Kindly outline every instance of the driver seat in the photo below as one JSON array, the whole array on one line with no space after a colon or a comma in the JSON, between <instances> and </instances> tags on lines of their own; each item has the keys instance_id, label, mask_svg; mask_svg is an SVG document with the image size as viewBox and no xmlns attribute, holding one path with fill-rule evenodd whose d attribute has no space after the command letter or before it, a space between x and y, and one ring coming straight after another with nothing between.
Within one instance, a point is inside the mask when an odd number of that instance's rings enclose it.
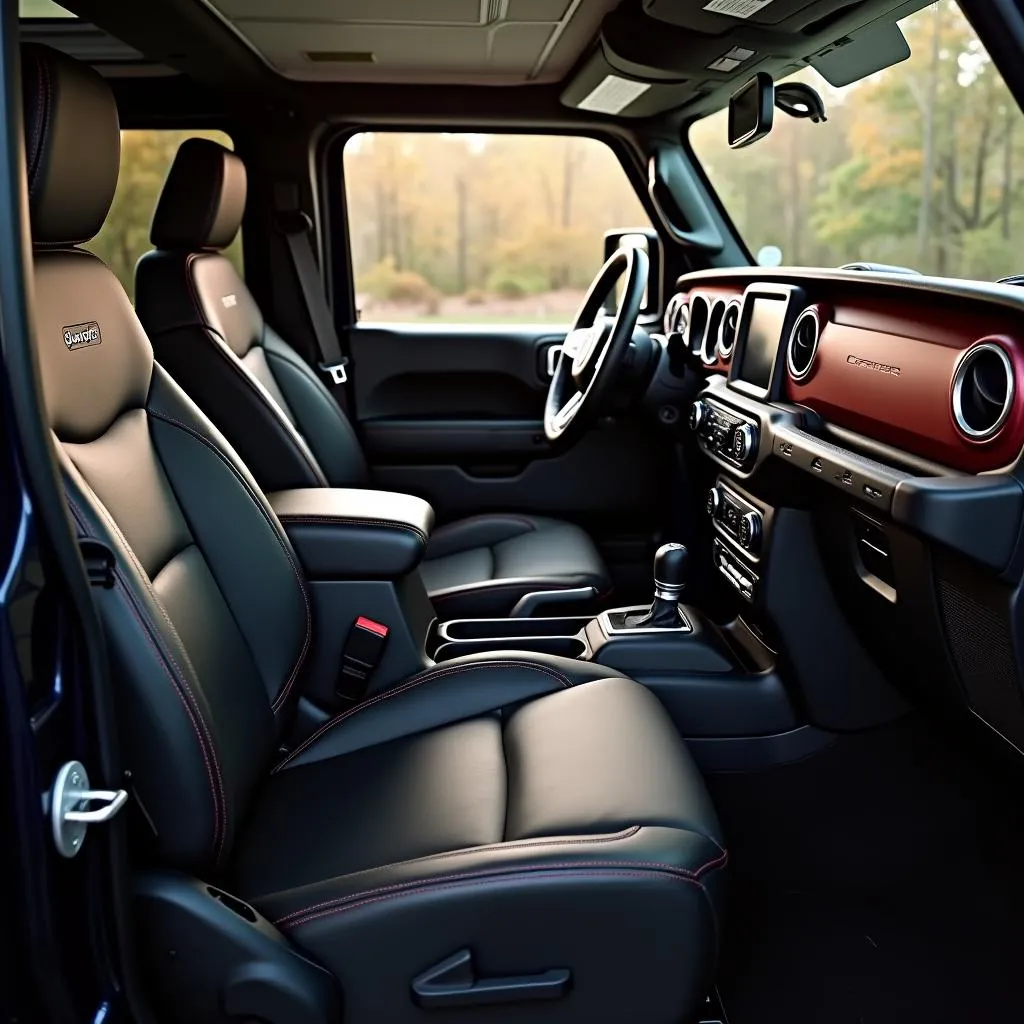
<instances>
[{"instance_id":1,"label":"driver seat","mask_svg":"<svg viewBox=\"0 0 1024 1024\"><path fill-rule=\"evenodd\" d=\"M212 141L193 137L181 145L166 180L152 222L151 241L155 248L141 259L136 270L136 308L160 362L228 439L265 492L304 487L365 487L370 474L352 424L312 369L266 322L254 298L222 250L231 244L240 227L246 200L246 169L238 155ZM451 523L434 531L420 573L440 619L506 616L525 595L536 592L579 590L598 598L612 589L608 571L592 539L579 527L559 520L517 513L480 515Z\"/></svg>"}]
</instances>

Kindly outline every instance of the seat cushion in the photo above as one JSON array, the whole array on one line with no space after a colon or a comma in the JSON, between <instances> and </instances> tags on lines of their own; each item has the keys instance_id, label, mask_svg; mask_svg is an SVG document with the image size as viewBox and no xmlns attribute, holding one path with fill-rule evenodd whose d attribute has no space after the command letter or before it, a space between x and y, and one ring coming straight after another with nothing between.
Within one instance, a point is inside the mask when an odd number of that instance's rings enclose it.
<instances>
[{"instance_id":1,"label":"seat cushion","mask_svg":"<svg viewBox=\"0 0 1024 1024\"><path fill-rule=\"evenodd\" d=\"M611 587L608 571L591 538L578 526L554 519L514 514L472 516L437 529L432 536L420 572L440 618L506 616L523 595L531 592L593 587L595 596L605 594Z\"/></svg>"},{"instance_id":2,"label":"seat cushion","mask_svg":"<svg viewBox=\"0 0 1024 1024\"><path fill-rule=\"evenodd\" d=\"M411 978L459 950L469 947L482 974L524 974L564 966L572 972L572 993L549 1008L552 1020L674 1021L684 1019L703 998L715 964L725 854L719 826L702 780L664 710L648 689L601 668L555 659L519 660L515 669L491 656L448 663L338 719L273 775L242 840L229 884L342 981L347 1022L424 1020L408 996ZM534 1020L529 1003L502 1008L502 1021ZM429 1019L462 1019L439 1011ZM319 744L328 744L329 756L318 757Z\"/></svg>"}]
</instances>

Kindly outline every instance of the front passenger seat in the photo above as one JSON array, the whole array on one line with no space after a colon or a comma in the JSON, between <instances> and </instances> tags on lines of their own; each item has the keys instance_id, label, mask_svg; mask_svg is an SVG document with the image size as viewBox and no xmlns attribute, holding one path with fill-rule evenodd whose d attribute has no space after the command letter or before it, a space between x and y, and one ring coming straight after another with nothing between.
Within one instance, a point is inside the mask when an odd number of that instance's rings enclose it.
<instances>
[{"instance_id":1,"label":"front passenger seat","mask_svg":"<svg viewBox=\"0 0 1024 1024\"><path fill-rule=\"evenodd\" d=\"M558 658L483 655L434 666L330 720L282 758L277 751L291 728L313 630L336 625L315 622L294 549L249 472L212 424L159 365L123 288L104 262L80 247L100 230L114 194L118 171L118 117L112 93L99 75L56 50L28 44L22 49L28 191L34 250L35 346L45 409L72 521L83 546L101 554L110 578L91 588L107 642L120 744L139 838L132 851L138 892L137 937L164 1022L341 1020L337 1011L295 1013L315 989L341 993L345 1024L479 1022L581 1024L610 1020L655 1024L691 1018L707 991L715 964L725 850L707 791L670 719L650 690L604 667ZM522 1001L541 987L549 1002Z\"/></svg>"},{"instance_id":2,"label":"front passenger seat","mask_svg":"<svg viewBox=\"0 0 1024 1024\"><path fill-rule=\"evenodd\" d=\"M266 323L255 300L222 250L232 243L241 224L246 198L246 171L240 157L213 141L195 138L182 143L167 178L152 222L151 241L156 248L141 259L136 270L136 306L158 359L235 447L265 492L304 487L365 487L369 472L352 425L312 369ZM548 518L519 514L491 514L453 522L435 531L419 571L440 618L505 616L529 592L579 590L602 596L611 589L607 570L591 538L576 525Z\"/></svg>"}]
</instances>

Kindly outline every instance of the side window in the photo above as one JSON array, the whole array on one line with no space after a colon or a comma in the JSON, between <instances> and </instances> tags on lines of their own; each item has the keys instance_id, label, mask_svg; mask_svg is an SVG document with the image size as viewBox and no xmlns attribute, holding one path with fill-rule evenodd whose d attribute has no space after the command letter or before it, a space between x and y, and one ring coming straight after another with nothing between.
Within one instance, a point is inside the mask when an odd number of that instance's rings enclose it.
<instances>
[{"instance_id":1,"label":"side window","mask_svg":"<svg viewBox=\"0 0 1024 1024\"><path fill-rule=\"evenodd\" d=\"M489 134L370 132L353 135L344 148L344 174L356 299L361 321L411 321L472 324L569 323L603 259L603 234L614 228L650 226L650 220L613 151L601 141L581 137Z\"/></svg>"},{"instance_id":2,"label":"side window","mask_svg":"<svg viewBox=\"0 0 1024 1024\"><path fill-rule=\"evenodd\" d=\"M138 259L151 248L149 237L151 220L167 173L176 155L179 144L187 138L198 136L211 139L229 148L233 148L231 138L221 131L202 131L145 129L141 130L122 130L121 135L121 155L118 185L112 205L102 230L86 247L105 261L118 277L130 297L134 298L134 271ZM241 274L241 238L240 233L225 254L235 263Z\"/></svg>"}]
</instances>

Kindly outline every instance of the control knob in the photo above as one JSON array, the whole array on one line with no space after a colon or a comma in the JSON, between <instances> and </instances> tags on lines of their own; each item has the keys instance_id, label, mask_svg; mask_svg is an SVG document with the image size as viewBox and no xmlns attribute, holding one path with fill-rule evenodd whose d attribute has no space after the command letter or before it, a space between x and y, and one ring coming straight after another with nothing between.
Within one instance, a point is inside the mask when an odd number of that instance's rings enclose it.
<instances>
[{"instance_id":1,"label":"control knob","mask_svg":"<svg viewBox=\"0 0 1024 1024\"><path fill-rule=\"evenodd\" d=\"M731 453L738 462L745 462L756 449L758 441L756 428L749 424L742 424L734 430L731 443Z\"/></svg>"},{"instance_id":2,"label":"control knob","mask_svg":"<svg viewBox=\"0 0 1024 1024\"><path fill-rule=\"evenodd\" d=\"M689 422L690 428L694 431L698 431L707 418L708 406L706 402L702 400L696 400L691 407L689 417Z\"/></svg>"},{"instance_id":3,"label":"control knob","mask_svg":"<svg viewBox=\"0 0 1024 1024\"><path fill-rule=\"evenodd\" d=\"M712 486L707 494L706 503L706 512L713 518L717 518L721 507L722 497L722 492L720 487L716 486Z\"/></svg>"},{"instance_id":4,"label":"control knob","mask_svg":"<svg viewBox=\"0 0 1024 1024\"><path fill-rule=\"evenodd\" d=\"M755 552L758 546L761 534L762 522L760 513L753 511L749 511L741 518L738 529L738 538L741 545L745 550Z\"/></svg>"}]
</instances>

